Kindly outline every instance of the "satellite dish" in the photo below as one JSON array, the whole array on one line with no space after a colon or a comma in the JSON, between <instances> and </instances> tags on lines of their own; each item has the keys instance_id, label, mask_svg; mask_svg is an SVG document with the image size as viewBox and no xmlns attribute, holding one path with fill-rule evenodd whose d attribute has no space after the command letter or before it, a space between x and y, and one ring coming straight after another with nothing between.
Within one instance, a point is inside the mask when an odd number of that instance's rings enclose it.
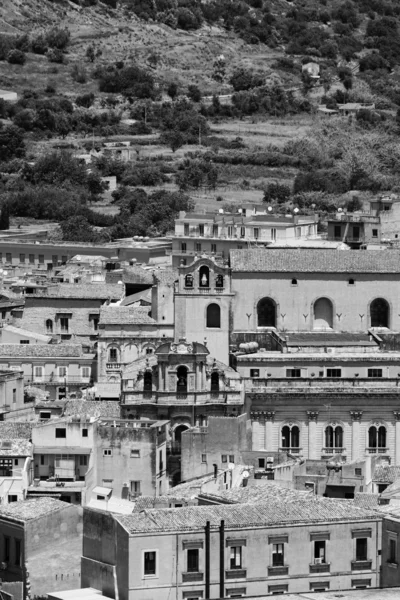
<instances>
[{"instance_id":1,"label":"satellite dish","mask_svg":"<svg viewBox=\"0 0 400 600\"><path fill-rule=\"evenodd\" d=\"M231 462L228 464L228 468L230 471L234 470L235 465L233 465L235 464Z\"/></svg>"},{"instance_id":2,"label":"satellite dish","mask_svg":"<svg viewBox=\"0 0 400 600\"><path fill-rule=\"evenodd\" d=\"M249 473L247 470L243 472L243 478L247 478L249 477Z\"/></svg>"}]
</instances>

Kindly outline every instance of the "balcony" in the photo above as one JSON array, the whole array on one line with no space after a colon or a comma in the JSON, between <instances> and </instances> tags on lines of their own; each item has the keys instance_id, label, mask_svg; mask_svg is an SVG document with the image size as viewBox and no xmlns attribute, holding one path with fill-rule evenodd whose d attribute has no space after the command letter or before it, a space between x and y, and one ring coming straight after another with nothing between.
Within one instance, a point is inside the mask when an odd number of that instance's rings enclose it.
<instances>
[{"instance_id":1,"label":"balcony","mask_svg":"<svg viewBox=\"0 0 400 600\"><path fill-rule=\"evenodd\" d=\"M281 565L283 566L269 566L268 569L268 575L269 577L282 576L287 576L289 572L289 566L285 566Z\"/></svg>"},{"instance_id":2,"label":"balcony","mask_svg":"<svg viewBox=\"0 0 400 600\"><path fill-rule=\"evenodd\" d=\"M330 571L330 563L312 563L314 564L310 564L309 569L310 574L319 573L329 573Z\"/></svg>"},{"instance_id":3,"label":"balcony","mask_svg":"<svg viewBox=\"0 0 400 600\"><path fill-rule=\"evenodd\" d=\"M280 446L279 451L283 452L287 452L293 454L301 454L302 452L302 448L296 447L281 447Z\"/></svg>"},{"instance_id":4,"label":"balcony","mask_svg":"<svg viewBox=\"0 0 400 600\"><path fill-rule=\"evenodd\" d=\"M366 448L366 453L369 454L385 454L389 452L389 448Z\"/></svg>"},{"instance_id":5,"label":"balcony","mask_svg":"<svg viewBox=\"0 0 400 600\"><path fill-rule=\"evenodd\" d=\"M335 448L322 448L322 455L332 455L339 454L337 455L343 454L346 452L346 448L342 447L339 447Z\"/></svg>"},{"instance_id":6,"label":"balcony","mask_svg":"<svg viewBox=\"0 0 400 600\"><path fill-rule=\"evenodd\" d=\"M205 405L209 404L228 405L238 405L242 404L241 391L234 391L212 392L207 391L203 392L190 392L184 393L156 391L147 393L143 391L131 391L125 388L123 391L122 404L129 405L136 404L179 405Z\"/></svg>"},{"instance_id":7,"label":"balcony","mask_svg":"<svg viewBox=\"0 0 400 600\"><path fill-rule=\"evenodd\" d=\"M231 569L233 570L229 570L225 571L225 577L227 580L238 579L245 579L247 575L247 570L245 569Z\"/></svg>"},{"instance_id":8,"label":"balcony","mask_svg":"<svg viewBox=\"0 0 400 600\"><path fill-rule=\"evenodd\" d=\"M109 362L111 363L106 363L106 370L114 371L121 370L122 366L123 368L123 363L115 362Z\"/></svg>"},{"instance_id":9,"label":"balcony","mask_svg":"<svg viewBox=\"0 0 400 600\"><path fill-rule=\"evenodd\" d=\"M372 560L362 560L358 561L352 561L351 563L351 567L352 571L371 570L372 566Z\"/></svg>"},{"instance_id":10,"label":"balcony","mask_svg":"<svg viewBox=\"0 0 400 600\"><path fill-rule=\"evenodd\" d=\"M34 376L24 375L24 383L30 383L34 385L38 385L42 384L47 385L65 386L74 385L88 385L92 383L92 377L72 376L50 376L40 377Z\"/></svg>"},{"instance_id":11,"label":"balcony","mask_svg":"<svg viewBox=\"0 0 400 600\"><path fill-rule=\"evenodd\" d=\"M245 382L245 388L247 393L262 393L286 391L301 393L307 388L307 394L319 394L321 389L337 393L344 392L348 393L351 387L351 393L370 391L372 390L384 390L397 395L400 387L400 378L370 378L366 377L348 378L337 378L333 379L314 377L303 377L299 378L270 378L266 379L262 378L247 380Z\"/></svg>"},{"instance_id":12,"label":"balcony","mask_svg":"<svg viewBox=\"0 0 400 600\"><path fill-rule=\"evenodd\" d=\"M204 575L202 572L185 572L187 573L182 573L182 581L183 583L190 582L194 582L203 581Z\"/></svg>"}]
</instances>

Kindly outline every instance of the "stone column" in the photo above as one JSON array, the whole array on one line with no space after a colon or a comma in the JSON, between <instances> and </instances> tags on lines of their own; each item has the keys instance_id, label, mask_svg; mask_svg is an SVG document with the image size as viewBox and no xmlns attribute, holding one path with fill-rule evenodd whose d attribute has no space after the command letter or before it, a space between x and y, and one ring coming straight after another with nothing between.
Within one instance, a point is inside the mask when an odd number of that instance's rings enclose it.
<instances>
[{"instance_id":1,"label":"stone column","mask_svg":"<svg viewBox=\"0 0 400 600\"><path fill-rule=\"evenodd\" d=\"M266 411L265 416L265 439L264 448L267 450L274 451L273 444L273 428L275 413L275 411Z\"/></svg>"},{"instance_id":2,"label":"stone column","mask_svg":"<svg viewBox=\"0 0 400 600\"><path fill-rule=\"evenodd\" d=\"M356 460L360 458L359 454L360 440L360 424L363 412L364 411L350 411L350 415L352 420L352 446L351 453L352 461Z\"/></svg>"},{"instance_id":3,"label":"stone column","mask_svg":"<svg viewBox=\"0 0 400 600\"><path fill-rule=\"evenodd\" d=\"M400 412L398 411L393 411L394 416L395 420L395 463L393 463L397 466L400 466Z\"/></svg>"},{"instance_id":4,"label":"stone column","mask_svg":"<svg viewBox=\"0 0 400 600\"><path fill-rule=\"evenodd\" d=\"M307 411L308 423L308 459L316 459L320 457L317 454L317 446L316 431L317 425L318 411Z\"/></svg>"}]
</instances>

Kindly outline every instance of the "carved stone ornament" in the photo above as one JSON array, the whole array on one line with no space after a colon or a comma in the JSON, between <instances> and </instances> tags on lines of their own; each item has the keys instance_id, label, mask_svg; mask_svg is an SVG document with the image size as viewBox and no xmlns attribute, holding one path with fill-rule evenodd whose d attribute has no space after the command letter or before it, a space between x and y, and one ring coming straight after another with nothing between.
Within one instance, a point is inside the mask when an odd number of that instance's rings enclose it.
<instances>
[{"instance_id":1,"label":"carved stone ornament","mask_svg":"<svg viewBox=\"0 0 400 600\"><path fill-rule=\"evenodd\" d=\"M307 411L307 416L310 422L311 421L316 421L319 413L318 411Z\"/></svg>"},{"instance_id":2,"label":"carved stone ornament","mask_svg":"<svg viewBox=\"0 0 400 600\"><path fill-rule=\"evenodd\" d=\"M393 411L393 414L396 421L400 421L400 411Z\"/></svg>"},{"instance_id":3,"label":"carved stone ornament","mask_svg":"<svg viewBox=\"0 0 400 600\"><path fill-rule=\"evenodd\" d=\"M362 416L363 412L364 411L350 411L350 415L352 420L355 421L361 421Z\"/></svg>"},{"instance_id":4,"label":"carved stone ornament","mask_svg":"<svg viewBox=\"0 0 400 600\"><path fill-rule=\"evenodd\" d=\"M192 354L193 352L193 348L192 344L188 344L181 342L177 343L171 344L171 352L179 354Z\"/></svg>"}]
</instances>

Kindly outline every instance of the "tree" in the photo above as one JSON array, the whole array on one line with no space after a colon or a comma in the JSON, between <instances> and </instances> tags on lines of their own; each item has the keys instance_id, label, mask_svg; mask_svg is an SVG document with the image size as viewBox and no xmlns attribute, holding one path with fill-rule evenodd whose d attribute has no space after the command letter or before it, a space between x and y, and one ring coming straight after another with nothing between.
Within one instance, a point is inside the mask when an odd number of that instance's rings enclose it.
<instances>
[{"instance_id":1,"label":"tree","mask_svg":"<svg viewBox=\"0 0 400 600\"><path fill-rule=\"evenodd\" d=\"M0 230L8 230L10 226L10 214L9 207L8 203L4 203L1 209L0 216Z\"/></svg>"},{"instance_id":2,"label":"tree","mask_svg":"<svg viewBox=\"0 0 400 600\"><path fill-rule=\"evenodd\" d=\"M93 63L96 57L95 49L93 45L89 45L86 50L86 54L85 52L86 57L89 62Z\"/></svg>"},{"instance_id":3,"label":"tree","mask_svg":"<svg viewBox=\"0 0 400 600\"><path fill-rule=\"evenodd\" d=\"M175 82L171 82L168 86L167 91L168 96L173 100L176 97L178 93L178 86Z\"/></svg>"},{"instance_id":4,"label":"tree","mask_svg":"<svg viewBox=\"0 0 400 600\"><path fill-rule=\"evenodd\" d=\"M21 65L25 64L26 60L26 56L24 52L15 48L8 53L7 57L7 61L11 64L17 64Z\"/></svg>"},{"instance_id":5,"label":"tree","mask_svg":"<svg viewBox=\"0 0 400 600\"><path fill-rule=\"evenodd\" d=\"M24 134L23 130L13 125L0 128L0 161L7 161L13 158L21 158L25 156L25 151Z\"/></svg>"},{"instance_id":6,"label":"tree","mask_svg":"<svg viewBox=\"0 0 400 600\"><path fill-rule=\"evenodd\" d=\"M70 31L66 28L62 28L56 26L47 31L45 35L46 40L49 47L61 50L65 50L69 43L70 39Z\"/></svg>"},{"instance_id":7,"label":"tree","mask_svg":"<svg viewBox=\"0 0 400 600\"><path fill-rule=\"evenodd\" d=\"M59 224L62 232L63 240L68 241L91 242L98 241L99 237L96 231L90 224L86 218L81 215L76 215L69 218Z\"/></svg>"},{"instance_id":8,"label":"tree","mask_svg":"<svg viewBox=\"0 0 400 600\"><path fill-rule=\"evenodd\" d=\"M189 85L188 88L188 95L191 100L196 103L201 101L201 93L199 88L195 85Z\"/></svg>"},{"instance_id":9,"label":"tree","mask_svg":"<svg viewBox=\"0 0 400 600\"><path fill-rule=\"evenodd\" d=\"M174 153L181 147L185 144L185 137L181 132L177 130L174 130L165 134L164 134L163 138L165 141L169 146L173 152Z\"/></svg>"}]
</instances>

